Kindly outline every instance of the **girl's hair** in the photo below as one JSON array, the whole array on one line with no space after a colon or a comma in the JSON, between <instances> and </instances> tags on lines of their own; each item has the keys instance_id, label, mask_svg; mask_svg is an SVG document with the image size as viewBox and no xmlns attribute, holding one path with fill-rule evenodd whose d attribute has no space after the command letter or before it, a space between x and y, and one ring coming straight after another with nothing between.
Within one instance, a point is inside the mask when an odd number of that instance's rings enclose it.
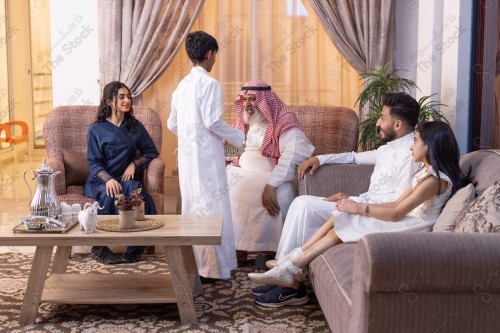
<instances>
[{"instance_id":1,"label":"girl's hair","mask_svg":"<svg viewBox=\"0 0 500 333\"><path fill-rule=\"evenodd\" d=\"M106 121L110 117L112 112L112 108L108 104L110 101L116 103L116 99L120 88L126 88L130 95L130 89L123 83L119 81L114 81L109 83L104 87L102 96L97 114L96 122ZM132 101L132 97L130 97L131 103L130 111L125 113L124 121L127 130L134 130L137 126L137 121L133 114Z\"/></svg>"},{"instance_id":2,"label":"girl's hair","mask_svg":"<svg viewBox=\"0 0 500 333\"><path fill-rule=\"evenodd\" d=\"M447 123L440 121L422 122L417 124L415 131L420 133L421 140L428 146L428 150L426 158L428 162L434 170L443 172L449 177L452 182L452 191L450 197L459 189L466 185L468 177L464 177L459 165L460 154L457 142L453 132ZM441 190L441 183L439 173L437 173L439 183L438 188L438 194Z\"/></svg>"}]
</instances>

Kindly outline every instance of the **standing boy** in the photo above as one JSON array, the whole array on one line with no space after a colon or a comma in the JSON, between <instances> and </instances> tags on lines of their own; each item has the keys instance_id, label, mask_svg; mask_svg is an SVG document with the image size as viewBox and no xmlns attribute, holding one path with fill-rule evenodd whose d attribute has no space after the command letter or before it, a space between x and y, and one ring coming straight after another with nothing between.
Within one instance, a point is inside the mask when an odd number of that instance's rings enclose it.
<instances>
[{"instance_id":1,"label":"standing boy","mask_svg":"<svg viewBox=\"0 0 500 333\"><path fill-rule=\"evenodd\" d=\"M222 121L222 100L221 89L218 81L208 75L214 65L218 48L217 40L205 32L197 31L188 35L185 44L187 53L193 64L191 71L179 84L172 96L171 112L167 127L178 136L178 157L180 188L182 199L182 214L191 215L223 215L222 245L212 246L193 246L199 274L204 278L230 279L231 271L237 267L233 229L226 171L223 140L240 147L244 141L244 133Z\"/></svg>"}]
</instances>

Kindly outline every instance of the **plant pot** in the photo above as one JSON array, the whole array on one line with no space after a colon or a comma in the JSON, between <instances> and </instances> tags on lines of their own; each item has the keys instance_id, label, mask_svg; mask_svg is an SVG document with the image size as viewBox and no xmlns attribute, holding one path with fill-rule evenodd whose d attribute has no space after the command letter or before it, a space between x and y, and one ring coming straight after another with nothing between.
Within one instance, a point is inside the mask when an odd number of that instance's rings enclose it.
<instances>
[{"instance_id":1,"label":"plant pot","mask_svg":"<svg viewBox=\"0 0 500 333\"><path fill-rule=\"evenodd\" d=\"M127 210L125 211L120 211L119 214L119 225L121 229L127 229L134 228L135 226L136 221L135 212L134 210Z\"/></svg>"},{"instance_id":2,"label":"plant pot","mask_svg":"<svg viewBox=\"0 0 500 333\"><path fill-rule=\"evenodd\" d=\"M141 221L145 220L145 204L143 201L139 206L135 206L134 211L135 209L135 218L137 221Z\"/></svg>"}]
</instances>

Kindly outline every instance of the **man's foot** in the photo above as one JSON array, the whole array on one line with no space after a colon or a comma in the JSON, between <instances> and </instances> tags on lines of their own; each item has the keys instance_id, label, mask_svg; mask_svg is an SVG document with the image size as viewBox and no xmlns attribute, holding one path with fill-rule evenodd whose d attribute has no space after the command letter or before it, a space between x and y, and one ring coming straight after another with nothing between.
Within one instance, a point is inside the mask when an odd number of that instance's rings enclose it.
<instances>
[{"instance_id":1,"label":"man's foot","mask_svg":"<svg viewBox=\"0 0 500 333\"><path fill-rule=\"evenodd\" d=\"M273 289L278 288L278 286L276 285L261 285L263 286L258 286L251 289L252 294L256 295L254 296L259 296L267 293Z\"/></svg>"},{"instance_id":2,"label":"man's foot","mask_svg":"<svg viewBox=\"0 0 500 333\"><path fill-rule=\"evenodd\" d=\"M298 267L294 265L289 261L284 264L276 267L264 273L249 273L248 276L252 281L264 284L269 284L282 286L287 287L292 287L295 283L296 280L300 280L302 277L302 270Z\"/></svg>"},{"instance_id":3,"label":"man's foot","mask_svg":"<svg viewBox=\"0 0 500 333\"><path fill-rule=\"evenodd\" d=\"M237 250L236 251L236 255L237 259L238 267L242 267L246 265L248 262L247 251Z\"/></svg>"},{"instance_id":4,"label":"man's foot","mask_svg":"<svg viewBox=\"0 0 500 333\"><path fill-rule=\"evenodd\" d=\"M135 247L131 247L127 248L126 252L123 254L121 258L124 263L134 263L138 261L145 250L145 247L141 247L133 246Z\"/></svg>"},{"instance_id":5,"label":"man's foot","mask_svg":"<svg viewBox=\"0 0 500 333\"><path fill-rule=\"evenodd\" d=\"M218 279L211 278L200 276L200 280L201 284L210 284L214 283L218 281Z\"/></svg>"},{"instance_id":6,"label":"man's foot","mask_svg":"<svg viewBox=\"0 0 500 333\"><path fill-rule=\"evenodd\" d=\"M91 254L94 259L105 264L117 264L122 263L122 257L114 253L106 246L93 246L91 249Z\"/></svg>"},{"instance_id":7,"label":"man's foot","mask_svg":"<svg viewBox=\"0 0 500 333\"><path fill-rule=\"evenodd\" d=\"M281 307L287 305L301 305L306 304L309 300L306 288L304 284L301 284L301 287L297 290L290 288L279 286L271 290L265 294L261 295L257 297L255 302L259 305L266 307L270 307L274 308Z\"/></svg>"}]
</instances>

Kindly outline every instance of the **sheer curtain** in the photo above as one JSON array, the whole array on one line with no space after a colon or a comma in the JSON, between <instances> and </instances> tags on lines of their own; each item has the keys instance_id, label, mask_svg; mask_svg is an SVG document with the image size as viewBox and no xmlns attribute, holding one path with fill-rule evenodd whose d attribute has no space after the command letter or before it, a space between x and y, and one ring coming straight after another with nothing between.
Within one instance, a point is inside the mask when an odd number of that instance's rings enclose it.
<instances>
[{"instance_id":1,"label":"sheer curtain","mask_svg":"<svg viewBox=\"0 0 500 333\"><path fill-rule=\"evenodd\" d=\"M361 87L361 82L357 73L335 48L312 9L308 4L298 0L280 1L257 1L257 30L252 31L251 12L254 1L206 0L191 31L203 30L217 38L219 45L219 50L214 68L210 74L220 82L223 89L224 109L224 116L227 122L232 124L235 118L233 102L243 84L252 79L252 75L271 84L273 89L286 104L325 105L335 105L353 108ZM153 108L162 114L162 119L165 123L170 111L171 94L179 82L191 70L191 64L183 48L165 72L143 95L143 103ZM164 135L165 141L162 153L167 165L167 173L175 167L176 137L167 130ZM252 59L253 47L257 47L257 57ZM252 43L252 39L257 39L257 43Z\"/></svg>"},{"instance_id":2,"label":"sheer curtain","mask_svg":"<svg viewBox=\"0 0 500 333\"><path fill-rule=\"evenodd\" d=\"M166 69L170 65L194 22L205 0L185 0L179 1L147 0L99 0L98 6L100 76L101 89L105 84L115 80L119 80L125 83L131 90L133 96L139 95L157 79Z\"/></svg>"}]
</instances>

